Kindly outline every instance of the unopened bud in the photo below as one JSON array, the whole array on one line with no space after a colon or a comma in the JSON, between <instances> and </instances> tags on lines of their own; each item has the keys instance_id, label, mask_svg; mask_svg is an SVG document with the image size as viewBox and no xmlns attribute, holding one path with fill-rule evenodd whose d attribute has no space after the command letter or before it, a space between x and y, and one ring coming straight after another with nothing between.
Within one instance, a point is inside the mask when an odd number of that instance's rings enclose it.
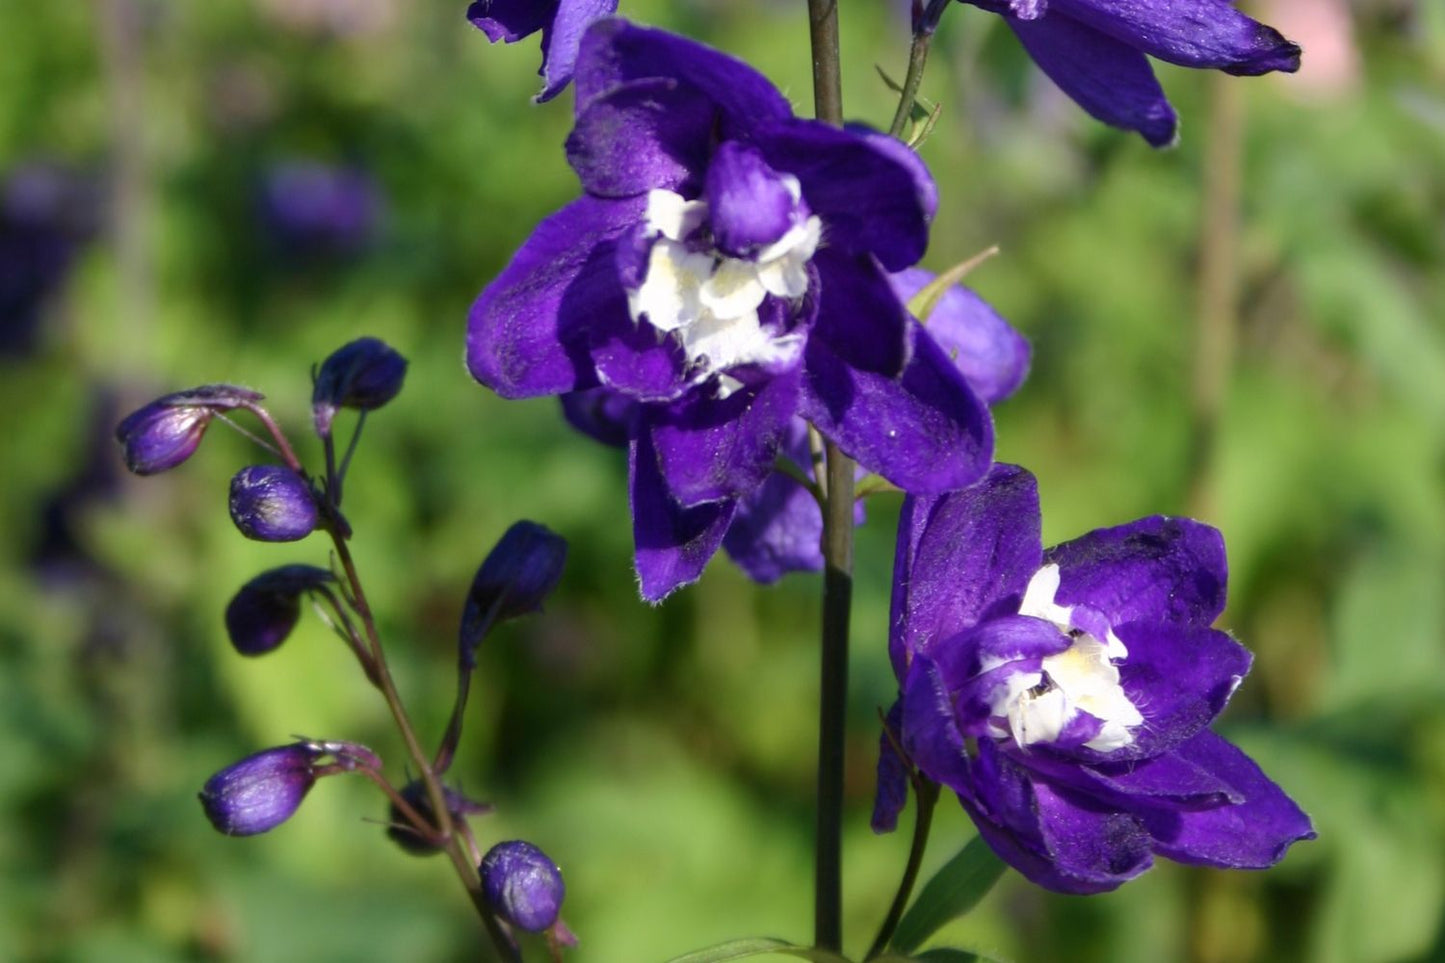
<instances>
[{"instance_id":1,"label":"unopened bud","mask_svg":"<svg viewBox=\"0 0 1445 963\"><path fill-rule=\"evenodd\" d=\"M248 757L217 773L208 780L199 794L200 801L209 820L217 830L227 835L244 836L267 832L287 820L299 807L317 779L317 761L326 753L319 746L303 742L265 750Z\"/></svg>"},{"instance_id":2,"label":"unopened bud","mask_svg":"<svg viewBox=\"0 0 1445 963\"><path fill-rule=\"evenodd\" d=\"M557 922L566 889L559 869L536 845L519 840L499 843L488 851L480 865L483 889L489 904L507 922L527 932L542 932Z\"/></svg>"},{"instance_id":3,"label":"unopened bud","mask_svg":"<svg viewBox=\"0 0 1445 963\"><path fill-rule=\"evenodd\" d=\"M277 648L290 634L299 619L301 596L334 580L332 574L325 569L305 564L293 564L270 570L248 581L229 602L225 614L227 633L235 649L243 655L258 656Z\"/></svg>"},{"instance_id":4,"label":"unopened bud","mask_svg":"<svg viewBox=\"0 0 1445 963\"><path fill-rule=\"evenodd\" d=\"M271 542L299 540L314 530L318 522L318 511L310 486L299 474L289 468L273 465L256 465L242 469L232 478L229 503L231 516L238 529L248 538Z\"/></svg>"},{"instance_id":5,"label":"unopened bud","mask_svg":"<svg viewBox=\"0 0 1445 963\"><path fill-rule=\"evenodd\" d=\"M322 742L303 739L293 744L267 749L239 761L212 776L198 795L206 815L215 828L226 835L245 836L267 832L289 819L297 810L317 779L321 776L364 768L379 769L381 761L370 749L355 743L331 741Z\"/></svg>"},{"instance_id":6,"label":"unopened bud","mask_svg":"<svg viewBox=\"0 0 1445 963\"><path fill-rule=\"evenodd\" d=\"M351 342L334 351L322 364L316 374L313 390L313 419L317 433L324 437L330 434L332 421L338 409L345 408L367 411L381 407L394 398L401 390L407 366L405 358L381 340L373 337L364 337Z\"/></svg>"},{"instance_id":7,"label":"unopened bud","mask_svg":"<svg viewBox=\"0 0 1445 963\"><path fill-rule=\"evenodd\" d=\"M394 802L390 809L390 824L387 830L388 837L409 854L419 856L433 855L442 851L443 845L424 836ZM456 790L443 785L442 790L451 819L455 822L463 819L468 815L476 815L493 811L491 805L473 800ZM419 779L409 783L398 792L417 814L433 826L436 822L429 792L424 781Z\"/></svg>"},{"instance_id":8,"label":"unopened bud","mask_svg":"<svg viewBox=\"0 0 1445 963\"><path fill-rule=\"evenodd\" d=\"M521 520L510 527L497 543L479 568L469 592L461 621L460 644L464 652L474 651L491 624L539 610L545 597L553 590L560 579L566 560L567 542L541 524Z\"/></svg>"},{"instance_id":9,"label":"unopened bud","mask_svg":"<svg viewBox=\"0 0 1445 963\"><path fill-rule=\"evenodd\" d=\"M128 469L139 475L156 474L181 464L197 450L207 427L216 412L227 411L260 400L263 396L247 389L222 384L205 386L164 396L140 408L121 421L116 428L116 438L124 446L124 456Z\"/></svg>"}]
</instances>

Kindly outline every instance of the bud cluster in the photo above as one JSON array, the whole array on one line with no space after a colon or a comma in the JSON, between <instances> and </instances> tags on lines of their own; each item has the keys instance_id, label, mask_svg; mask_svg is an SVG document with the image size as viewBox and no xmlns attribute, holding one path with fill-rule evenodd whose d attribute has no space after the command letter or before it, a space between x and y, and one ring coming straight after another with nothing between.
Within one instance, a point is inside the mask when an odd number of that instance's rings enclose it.
<instances>
[{"instance_id":1,"label":"bud cluster","mask_svg":"<svg viewBox=\"0 0 1445 963\"><path fill-rule=\"evenodd\" d=\"M227 635L236 652L253 658L277 650L295 630L305 600L352 651L370 683L383 694L407 746L420 745L386 664L375 621L349 552L350 525L341 512L341 492L366 415L390 402L400 392L408 362L378 338L360 338L340 348L313 370L311 424L326 457L323 471L309 474L256 391L229 385L207 385L161 397L130 414L115 429L128 467L139 475L155 474L179 466L197 451L212 420L220 417L281 461L244 466L231 480L228 504L231 520L244 537L263 542L291 542L322 529L332 540L334 565L288 564L266 570L243 584L227 605L223 618ZM378 786L389 800L386 834L404 851L418 856L447 851L475 872L464 880L489 917L488 931L515 957L512 931L547 932L552 946L571 940L558 915L564 891L559 869L533 845L517 841L498 844L484 858L467 821L493 808L441 782L455 757L478 649L494 625L537 611L560 580L566 556L566 541L538 523L521 520L511 527L484 558L463 606L458 635L456 696L451 720L431 759L413 754L409 766L422 773L399 787L388 781L378 754L357 743L304 738L257 752L215 773L198 793L205 815L220 833L245 837L274 830L296 813L320 777L357 772ZM335 419L344 408L358 412L354 430L338 462L334 439ZM248 432L227 417L243 411L256 418L266 437Z\"/></svg>"}]
</instances>

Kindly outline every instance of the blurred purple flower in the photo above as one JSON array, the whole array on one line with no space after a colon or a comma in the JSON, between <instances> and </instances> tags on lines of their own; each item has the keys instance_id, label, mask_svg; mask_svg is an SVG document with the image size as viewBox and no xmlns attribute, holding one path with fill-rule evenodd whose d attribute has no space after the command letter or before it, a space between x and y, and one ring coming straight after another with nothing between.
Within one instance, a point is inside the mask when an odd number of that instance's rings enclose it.
<instances>
[{"instance_id":1,"label":"blurred purple flower","mask_svg":"<svg viewBox=\"0 0 1445 963\"><path fill-rule=\"evenodd\" d=\"M936 199L934 184L916 155L891 138L795 118L782 94L752 68L692 41L611 18L594 25L583 40L577 71L577 121L567 145L586 195L545 221L471 308L467 361L475 378L508 398L561 394L602 386L639 403L627 428L637 569L643 597L653 602L695 579L720 543L740 504L766 481L795 414L804 416L863 465L908 491L943 491L971 483L988 468L993 442L990 414L945 354L906 312L885 274L912 265L923 252Z\"/></svg>"},{"instance_id":2,"label":"blurred purple flower","mask_svg":"<svg viewBox=\"0 0 1445 963\"><path fill-rule=\"evenodd\" d=\"M95 212L102 206L93 182L54 164L35 162L12 169L0 185L0 355L20 356L34 349L45 303L60 289L82 244L92 237L98 224Z\"/></svg>"},{"instance_id":3,"label":"blurred purple flower","mask_svg":"<svg viewBox=\"0 0 1445 963\"><path fill-rule=\"evenodd\" d=\"M370 176L362 170L313 161L295 160L275 164L266 170L259 188L258 204L261 223L277 250L285 256L304 258L348 257L361 252L375 236L382 205L379 190Z\"/></svg>"},{"instance_id":4,"label":"blurred purple flower","mask_svg":"<svg viewBox=\"0 0 1445 963\"><path fill-rule=\"evenodd\" d=\"M485 34L491 42L512 43L541 30L543 59L539 74L544 79L544 88L534 97L537 103L547 102L561 92L572 79L582 37L586 30L594 21L616 12L619 0L476 0L467 9L467 19Z\"/></svg>"},{"instance_id":5,"label":"blurred purple flower","mask_svg":"<svg viewBox=\"0 0 1445 963\"><path fill-rule=\"evenodd\" d=\"M906 755L926 777L955 791L986 841L1001 857L1037 884L1066 893L1106 892L1149 868L1155 853L1182 862L1232 868L1264 868L1280 860L1291 843L1315 836L1308 817L1244 753L1208 729L1249 669L1251 655L1228 635L1210 626L1224 608L1227 567L1219 532L1189 519L1154 516L1042 550L1036 483L1030 474L1015 466L997 465L980 485L950 495L906 498L899 524L889 651L902 690L889 722ZM904 768L888 737L883 738L875 829L891 829L906 794Z\"/></svg>"},{"instance_id":6,"label":"blurred purple flower","mask_svg":"<svg viewBox=\"0 0 1445 963\"><path fill-rule=\"evenodd\" d=\"M1300 65L1300 49L1275 30L1239 12L1231 0L961 0L1002 16L1042 71L1092 116L1107 124L1139 132L1154 147L1171 145L1177 137L1177 118L1153 72L1149 57L1186 67L1219 69L1234 75L1256 75L1276 71L1294 72Z\"/></svg>"}]
</instances>

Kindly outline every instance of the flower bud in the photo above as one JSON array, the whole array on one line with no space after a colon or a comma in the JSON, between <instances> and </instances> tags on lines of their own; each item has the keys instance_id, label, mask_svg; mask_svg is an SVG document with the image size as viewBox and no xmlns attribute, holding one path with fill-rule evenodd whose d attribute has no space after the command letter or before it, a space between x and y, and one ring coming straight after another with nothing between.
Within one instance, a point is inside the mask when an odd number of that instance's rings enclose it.
<instances>
[{"instance_id":1,"label":"flower bud","mask_svg":"<svg viewBox=\"0 0 1445 963\"><path fill-rule=\"evenodd\" d=\"M498 622L539 610L543 601L560 579L566 559L567 545L565 540L540 524L528 521L519 521L509 528L482 563L471 586L461 621L460 644L464 652L473 651L491 626Z\"/></svg>"},{"instance_id":2,"label":"flower bud","mask_svg":"<svg viewBox=\"0 0 1445 963\"><path fill-rule=\"evenodd\" d=\"M155 474L179 465L195 452L214 414L219 411L227 411L260 400L261 394L234 386L221 384L204 386L164 396L140 408L121 421L116 428L116 438L124 446L124 456L128 469L139 475Z\"/></svg>"},{"instance_id":3,"label":"flower bud","mask_svg":"<svg viewBox=\"0 0 1445 963\"><path fill-rule=\"evenodd\" d=\"M419 856L433 855L442 851L443 847L426 838L413 827L407 817L394 802L390 808L387 836L409 854ZM466 815L481 814L493 811L491 805L473 800L456 790L443 785L443 793L450 816L454 822L464 819ZM431 823L435 823L434 812L425 782L419 779L409 783L399 791L401 796L421 817Z\"/></svg>"},{"instance_id":4,"label":"flower bud","mask_svg":"<svg viewBox=\"0 0 1445 963\"><path fill-rule=\"evenodd\" d=\"M242 469L231 480L229 507L234 524L246 537L261 541L294 541L304 537L314 530L318 522L318 510L310 486L298 473L286 467L271 465L255 465Z\"/></svg>"},{"instance_id":5,"label":"flower bud","mask_svg":"<svg viewBox=\"0 0 1445 963\"><path fill-rule=\"evenodd\" d=\"M401 389L408 363L399 353L377 338L365 337L353 341L336 350L322 363L315 377L313 391L313 419L317 433L323 437L330 435L332 421L339 408L350 408L365 411L379 408L394 398Z\"/></svg>"},{"instance_id":6,"label":"flower bud","mask_svg":"<svg viewBox=\"0 0 1445 963\"><path fill-rule=\"evenodd\" d=\"M490 849L479 866L484 893L491 907L507 922L527 932L542 932L557 921L565 890L560 870L539 848L528 842L518 840L499 843Z\"/></svg>"},{"instance_id":7,"label":"flower bud","mask_svg":"<svg viewBox=\"0 0 1445 963\"><path fill-rule=\"evenodd\" d=\"M317 760L327 753L315 743L301 742L295 744L268 749L248 757L217 773L208 780L198 796L208 818L215 828L226 835L245 836L267 832L288 819L299 807L317 778Z\"/></svg>"},{"instance_id":8,"label":"flower bud","mask_svg":"<svg viewBox=\"0 0 1445 963\"><path fill-rule=\"evenodd\" d=\"M299 619L301 596L332 581L333 577L329 571L311 565L293 564L269 570L247 582L228 603L225 614L226 629L232 645L239 653L249 656L262 655L276 648L287 638Z\"/></svg>"}]
</instances>

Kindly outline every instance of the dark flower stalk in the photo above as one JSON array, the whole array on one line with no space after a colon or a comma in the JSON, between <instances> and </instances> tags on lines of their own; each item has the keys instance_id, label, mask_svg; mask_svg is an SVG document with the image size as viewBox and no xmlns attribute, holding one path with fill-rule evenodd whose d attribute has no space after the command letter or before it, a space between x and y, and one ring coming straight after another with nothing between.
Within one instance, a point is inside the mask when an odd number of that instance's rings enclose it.
<instances>
[{"instance_id":1,"label":"dark flower stalk","mask_svg":"<svg viewBox=\"0 0 1445 963\"><path fill-rule=\"evenodd\" d=\"M843 795L849 625L852 589L855 463L830 440L825 444L826 462L823 551L825 563L821 634L819 730L815 851L815 944L822 949L840 950L842 942L842 799ZM837 0L809 0L810 40L814 69L815 116L821 121L840 127L843 121Z\"/></svg>"}]
</instances>

